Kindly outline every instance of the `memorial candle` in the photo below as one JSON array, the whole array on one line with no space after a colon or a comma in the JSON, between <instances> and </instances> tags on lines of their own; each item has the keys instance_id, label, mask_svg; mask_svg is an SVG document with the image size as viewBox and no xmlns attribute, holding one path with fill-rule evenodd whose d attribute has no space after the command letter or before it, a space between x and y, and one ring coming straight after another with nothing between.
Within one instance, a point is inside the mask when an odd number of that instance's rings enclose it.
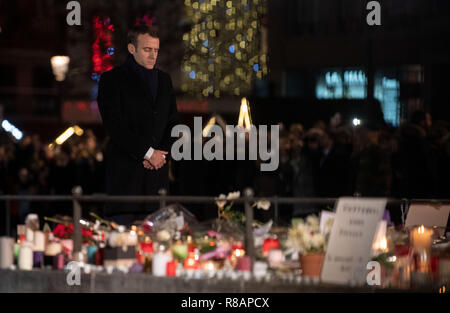
<instances>
[{"instance_id":1,"label":"memorial candle","mask_svg":"<svg viewBox=\"0 0 450 313\"><path fill-rule=\"evenodd\" d=\"M271 249L279 249L280 247L280 245L278 239L274 238L266 238L263 243L263 244L262 248L263 256L267 256L267 255Z\"/></svg>"},{"instance_id":2,"label":"memorial candle","mask_svg":"<svg viewBox=\"0 0 450 313\"><path fill-rule=\"evenodd\" d=\"M177 260L173 260L169 262L167 262L166 267L166 272L167 276L176 276Z\"/></svg>"},{"instance_id":3,"label":"memorial candle","mask_svg":"<svg viewBox=\"0 0 450 313\"><path fill-rule=\"evenodd\" d=\"M152 261L152 274L155 276L166 276L167 272L167 263L171 261L172 261L172 257L170 253L167 252L165 247L163 245L159 245L158 250L153 256Z\"/></svg>"},{"instance_id":4,"label":"memorial candle","mask_svg":"<svg viewBox=\"0 0 450 313\"><path fill-rule=\"evenodd\" d=\"M19 269L24 270L32 270L33 266L33 244L34 243L25 241L21 245L21 246L19 254L19 258L18 263Z\"/></svg>"},{"instance_id":5,"label":"memorial candle","mask_svg":"<svg viewBox=\"0 0 450 313\"><path fill-rule=\"evenodd\" d=\"M411 239L412 243L415 262L415 268L417 272L422 273L429 273L431 270L431 246L433 230L426 228L422 225L422 226L415 228L411 233Z\"/></svg>"},{"instance_id":6,"label":"memorial candle","mask_svg":"<svg viewBox=\"0 0 450 313\"><path fill-rule=\"evenodd\" d=\"M11 266L14 262L14 240L13 238L5 237L0 237L0 267L1 269L5 269Z\"/></svg>"},{"instance_id":7,"label":"memorial candle","mask_svg":"<svg viewBox=\"0 0 450 313\"><path fill-rule=\"evenodd\" d=\"M241 242L237 242L232 245L232 255L237 258L242 257L245 255L245 250L243 248L243 244Z\"/></svg>"},{"instance_id":8,"label":"memorial candle","mask_svg":"<svg viewBox=\"0 0 450 313\"><path fill-rule=\"evenodd\" d=\"M194 252L189 252L189 253L184 262L184 265L185 269L191 270L195 270L198 269L199 265L199 259L198 254L197 254Z\"/></svg>"},{"instance_id":9,"label":"memorial candle","mask_svg":"<svg viewBox=\"0 0 450 313\"><path fill-rule=\"evenodd\" d=\"M414 229L413 230L411 234L412 239L413 247L416 250L424 250L429 251L431 248L431 240L433 232L431 229L425 228L423 225Z\"/></svg>"}]
</instances>

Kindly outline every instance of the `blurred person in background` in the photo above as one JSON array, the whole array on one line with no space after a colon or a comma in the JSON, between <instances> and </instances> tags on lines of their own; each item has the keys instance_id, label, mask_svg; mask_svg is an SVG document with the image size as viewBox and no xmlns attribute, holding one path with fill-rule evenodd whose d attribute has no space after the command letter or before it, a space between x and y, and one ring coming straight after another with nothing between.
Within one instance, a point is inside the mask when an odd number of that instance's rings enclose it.
<instances>
[{"instance_id":1,"label":"blurred person in background","mask_svg":"<svg viewBox=\"0 0 450 313\"><path fill-rule=\"evenodd\" d=\"M386 197L390 196L391 178L391 172L390 155L380 146L379 141L380 133L378 128L374 125L370 125L362 130L366 138L365 145L361 152L356 157L356 181L355 192L362 197Z\"/></svg>"},{"instance_id":2,"label":"blurred person in background","mask_svg":"<svg viewBox=\"0 0 450 313\"><path fill-rule=\"evenodd\" d=\"M398 184L395 196L399 197L414 198L433 198L436 194L438 179L436 176L438 170L434 152L428 138L428 134L430 123L430 119L424 111L417 111L413 113L409 122L401 126L399 130L399 145L396 160L395 178Z\"/></svg>"}]
</instances>

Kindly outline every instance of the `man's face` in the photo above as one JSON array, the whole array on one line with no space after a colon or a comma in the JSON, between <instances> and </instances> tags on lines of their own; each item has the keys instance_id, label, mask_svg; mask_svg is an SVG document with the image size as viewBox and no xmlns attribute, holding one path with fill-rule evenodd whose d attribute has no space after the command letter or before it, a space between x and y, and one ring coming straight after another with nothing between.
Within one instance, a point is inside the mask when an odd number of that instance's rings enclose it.
<instances>
[{"instance_id":1,"label":"man's face","mask_svg":"<svg viewBox=\"0 0 450 313\"><path fill-rule=\"evenodd\" d=\"M147 34L139 34L137 38L137 48L132 43L128 44L128 50L134 57L137 63L142 66L148 69L153 69L155 65L157 59L159 48L159 39L151 36Z\"/></svg>"}]
</instances>

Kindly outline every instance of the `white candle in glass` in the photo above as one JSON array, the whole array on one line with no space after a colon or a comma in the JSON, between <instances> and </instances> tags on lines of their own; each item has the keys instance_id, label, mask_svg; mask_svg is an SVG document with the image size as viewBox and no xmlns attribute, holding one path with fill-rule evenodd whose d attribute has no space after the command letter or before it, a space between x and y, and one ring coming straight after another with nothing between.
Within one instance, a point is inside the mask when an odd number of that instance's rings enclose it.
<instances>
[{"instance_id":1,"label":"white candle in glass","mask_svg":"<svg viewBox=\"0 0 450 313\"><path fill-rule=\"evenodd\" d=\"M158 252L153 255L152 264L152 274L155 276L166 276L166 267L168 262L172 260L172 258L169 253L163 252Z\"/></svg>"},{"instance_id":2,"label":"white candle in glass","mask_svg":"<svg viewBox=\"0 0 450 313\"><path fill-rule=\"evenodd\" d=\"M24 270L32 270L33 266L33 244L30 242L22 242L20 250L18 263L19 269Z\"/></svg>"},{"instance_id":3,"label":"white candle in glass","mask_svg":"<svg viewBox=\"0 0 450 313\"><path fill-rule=\"evenodd\" d=\"M11 266L14 262L14 240L13 238L5 237L0 237L0 267L1 269L5 269Z\"/></svg>"},{"instance_id":4,"label":"white candle in glass","mask_svg":"<svg viewBox=\"0 0 450 313\"><path fill-rule=\"evenodd\" d=\"M35 233L34 231L34 251L38 251L41 252L45 251L45 236L44 232L40 231L36 231Z\"/></svg>"},{"instance_id":5,"label":"white candle in glass","mask_svg":"<svg viewBox=\"0 0 450 313\"><path fill-rule=\"evenodd\" d=\"M26 230L26 241L30 242L34 242L34 231L32 229L28 228Z\"/></svg>"},{"instance_id":6,"label":"white candle in glass","mask_svg":"<svg viewBox=\"0 0 450 313\"><path fill-rule=\"evenodd\" d=\"M431 249L431 244L433 231L431 229L427 228L422 225L422 226L413 229L412 234L411 232L413 247L417 250L427 250L427 251Z\"/></svg>"}]
</instances>

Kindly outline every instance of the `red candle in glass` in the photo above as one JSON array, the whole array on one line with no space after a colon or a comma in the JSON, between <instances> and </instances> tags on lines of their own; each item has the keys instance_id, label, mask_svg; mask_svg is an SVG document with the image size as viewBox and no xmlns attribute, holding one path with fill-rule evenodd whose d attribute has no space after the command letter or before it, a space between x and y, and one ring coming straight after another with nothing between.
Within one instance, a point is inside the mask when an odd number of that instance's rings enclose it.
<instances>
[{"instance_id":1,"label":"red candle in glass","mask_svg":"<svg viewBox=\"0 0 450 313\"><path fill-rule=\"evenodd\" d=\"M246 256L243 257L238 259L236 268L240 271L250 271L251 269L251 262L250 257Z\"/></svg>"},{"instance_id":2,"label":"red candle in glass","mask_svg":"<svg viewBox=\"0 0 450 313\"><path fill-rule=\"evenodd\" d=\"M232 256L237 258L242 257L245 255L245 251L242 242L236 242L232 244Z\"/></svg>"},{"instance_id":3,"label":"red candle in glass","mask_svg":"<svg viewBox=\"0 0 450 313\"><path fill-rule=\"evenodd\" d=\"M176 276L177 261L175 260L171 261L166 263L166 275L169 276Z\"/></svg>"},{"instance_id":4,"label":"red candle in glass","mask_svg":"<svg viewBox=\"0 0 450 313\"><path fill-rule=\"evenodd\" d=\"M189 253L189 254L186 258L184 262L184 265L185 269L191 269L193 270L198 269L199 265L199 261L196 257L194 253Z\"/></svg>"},{"instance_id":5,"label":"red candle in glass","mask_svg":"<svg viewBox=\"0 0 450 313\"><path fill-rule=\"evenodd\" d=\"M99 247L95 254L95 264L98 265L103 265L104 263L104 249L103 247Z\"/></svg>"},{"instance_id":6,"label":"red candle in glass","mask_svg":"<svg viewBox=\"0 0 450 313\"><path fill-rule=\"evenodd\" d=\"M279 249L280 247L280 245L278 239L274 238L266 238L263 243L262 252L263 250L263 255L267 255L270 250L273 249Z\"/></svg>"},{"instance_id":7,"label":"red candle in glass","mask_svg":"<svg viewBox=\"0 0 450 313\"><path fill-rule=\"evenodd\" d=\"M145 254L153 253L153 242L141 242L140 245L140 250L139 248L136 252L136 255L138 263L143 264L145 263Z\"/></svg>"},{"instance_id":8,"label":"red candle in glass","mask_svg":"<svg viewBox=\"0 0 450 313\"><path fill-rule=\"evenodd\" d=\"M439 265L440 258L436 256L432 256L431 259L431 269L433 277L436 280L438 280L439 276L439 271L440 263Z\"/></svg>"},{"instance_id":9,"label":"red candle in glass","mask_svg":"<svg viewBox=\"0 0 450 313\"><path fill-rule=\"evenodd\" d=\"M154 252L153 251L153 242L143 242L139 245L141 245L141 249L145 254L145 252L150 253Z\"/></svg>"}]
</instances>

